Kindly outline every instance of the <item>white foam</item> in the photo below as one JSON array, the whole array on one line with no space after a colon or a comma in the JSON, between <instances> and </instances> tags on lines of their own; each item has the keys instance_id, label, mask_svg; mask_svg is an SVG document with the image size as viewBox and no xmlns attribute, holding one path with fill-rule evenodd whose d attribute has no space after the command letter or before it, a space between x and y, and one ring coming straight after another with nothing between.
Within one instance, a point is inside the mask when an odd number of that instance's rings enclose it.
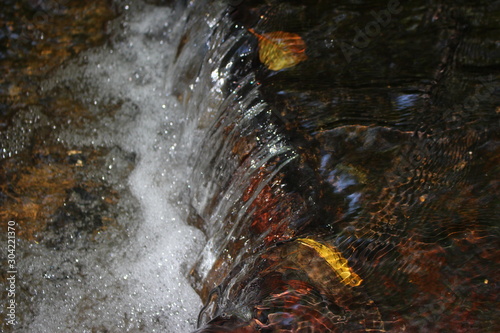
<instances>
[{"instance_id":1,"label":"white foam","mask_svg":"<svg viewBox=\"0 0 500 333\"><path fill-rule=\"evenodd\" d=\"M180 139L184 120L183 112L176 99L165 91L169 78L165 76L174 56L180 27L184 18L167 7L137 6L130 4L124 17L113 23L113 43L96 50L89 51L45 83L44 89L49 90L65 82L71 84L84 104L94 106L97 113L102 112L101 106L116 101L123 101L115 115L100 114L101 120L91 129L61 131L59 140L68 145L87 145L110 147L118 146L127 151L137 154L138 162L129 179L129 186L140 205L140 212L124 214L119 219L127 229L127 238L103 234L97 244L90 249L79 248L63 253L48 250L38 245L32 245L30 263L24 268L27 275L47 271L48 276L32 288L43 295L34 297L39 304L33 305L35 315L27 330L33 332L188 332L194 328L195 319L202 303L185 278L185 264L195 260L205 241L201 232L185 223L186 213L179 202L179 192L185 190L189 170L186 166L190 151ZM71 270L78 265L81 278L54 283L50 276L50 268L66 263ZM107 170L111 180L113 173L112 162Z\"/></svg>"}]
</instances>

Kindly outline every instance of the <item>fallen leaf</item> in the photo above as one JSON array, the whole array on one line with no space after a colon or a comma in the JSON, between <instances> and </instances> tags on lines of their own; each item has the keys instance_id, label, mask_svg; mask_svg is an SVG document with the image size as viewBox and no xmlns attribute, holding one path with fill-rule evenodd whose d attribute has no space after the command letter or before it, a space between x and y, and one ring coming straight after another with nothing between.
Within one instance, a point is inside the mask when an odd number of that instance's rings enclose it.
<instances>
[{"instance_id":1,"label":"fallen leaf","mask_svg":"<svg viewBox=\"0 0 500 333\"><path fill-rule=\"evenodd\" d=\"M261 34L256 33L253 29L248 29L248 31L257 37L259 42L259 60L271 70L276 71L294 66L307 59L307 55L305 53L306 47L305 43L300 36L294 33L291 33L279 31Z\"/></svg>"},{"instance_id":2,"label":"fallen leaf","mask_svg":"<svg viewBox=\"0 0 500 333\"><path fill-rule=\"evenodd\" d=\"M356 286L360 285L363 281L348 265L348 261L343 257L341 252L333 246L325 244L320 243L312 239L308 238L300 238L296 241L302 245L312 249L324 260L330 268L338 277L344 285Z\"/></svg>"}]
</instances>

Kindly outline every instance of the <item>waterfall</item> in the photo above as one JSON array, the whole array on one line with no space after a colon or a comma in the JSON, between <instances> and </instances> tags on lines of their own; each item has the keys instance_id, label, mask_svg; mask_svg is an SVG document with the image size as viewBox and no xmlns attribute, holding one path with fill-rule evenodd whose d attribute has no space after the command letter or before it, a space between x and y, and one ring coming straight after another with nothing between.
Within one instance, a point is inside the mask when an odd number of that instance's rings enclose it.
<instances>
[{"instance_id":1,"label":"waterfall","mask_svg":"<svg viewBox=\"0 0 500 333\"><path fill-rule=\"evenodd\" d=\"M492 32L498 30L496 5L484 0L471 4L383 1L364 3L349 1L195 1L117 0L111 4L118 17L106 23L106 42L81 52L32 81L36 92L17 99L1 124L3 181L1 201L7 216L23 205L32 209L10 218L17 227L16 326L2 322L2 329L23 332L275 332L369 332L432 331L496 332L499 327L496 307L498 260L498 163L499 141L498 46ZM283 69L267 66L268 58L283 56L284 36L306 49L297 63ZM41 32L32 44L51 40ZM50 11L37 3L31 11ZM17 96L14 84L4 92Z\"/></svg>"},{"instance_id":2,"label":"waterfall","mask_svg":"<svg viewBox=\"0 0 500 333\"><path fill-rule=\"evenodd\" d=\"M114 4L122 15L108 24L109 40L102 46L87 50L48 75L40 83L42 98L55 100L60 109L66 107L76 115L73 120L56 126L57 119L44 116L52 110L41 106L34 107L23 116L28 119L42 118L30 131L38 133L36 126L50 126L52 133L45 143L48 151L52 141L65 147L79 185L67 190L69 194L57 220L49 220L49 229L41 233L39 242L20 239L17 247L19 256L16 331L23 332L187 332L195 329L197 313L203 304L186 278L191 263L195 261L205 242L205 236L197 229L187 224L186 189L189 185L191 148L198 134L189 132L189 121L179 97L170 92L180 79L173 75L177 49L187 25L189 11L180 3L176 6L148 4L140 1L130 3L118 1ZM199 35L205 38L210 28L207 15L218 15L200 12L195 20L200 22ZM26 131L27 121L22 123L18 131Z\"/></svg>"}]
</instances>

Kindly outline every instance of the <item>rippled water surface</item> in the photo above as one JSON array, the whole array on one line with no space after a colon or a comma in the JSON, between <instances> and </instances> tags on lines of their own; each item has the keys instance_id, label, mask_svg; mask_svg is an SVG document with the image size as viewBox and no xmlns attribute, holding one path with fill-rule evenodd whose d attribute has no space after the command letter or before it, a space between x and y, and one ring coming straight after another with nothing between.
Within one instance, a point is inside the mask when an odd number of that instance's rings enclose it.
<instances>
[{"instance_id":1,"label":"rippled water surface","mask_svg":"<svg viewBox=\"0 0 500 333\"><path fill-rule=\"evenodd\" d=\"M1 224L6 231L10 221L16 222L15 322L9 322L8 291L2 294L1 318L3 329L30 332L188 332L202 326L201 333L223 328L231 332L500 332L498 304L499 242L499 115L500 3L492 1L230 1L226 2L194 1L66 2L8 1L2 14L0 64L4 74L0 81ZM272 72L259 59L259 41L249 29L261 34L277 32L298 34L306 44L306 59L290 68ZM2 281L11 286L12 279L6 249L2 255Z\"/></svg>"}]
</instances>

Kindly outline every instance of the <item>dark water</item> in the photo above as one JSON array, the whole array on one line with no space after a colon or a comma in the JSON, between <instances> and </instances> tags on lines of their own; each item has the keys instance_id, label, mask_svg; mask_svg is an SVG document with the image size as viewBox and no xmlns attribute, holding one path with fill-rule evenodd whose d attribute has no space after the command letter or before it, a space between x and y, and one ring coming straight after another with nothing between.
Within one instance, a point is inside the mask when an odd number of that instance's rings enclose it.
<instances>
[{"instance_id":1,"label":"dark water","mask_svg":"<svg viewBox=\"0 0 500 333\"><path fill-rule=\"evenodd\" d=\"M388 1L330 2L273 1L269 2L245 2L228 10L224 37L216 30L209 45L226 53L218 70L229 76L225 88L226 96L209 128L197 167L201 197L208 195L209 201L193 201L201 224L211 239L195 269L203 296L210 298L201 320L234 330L303 332L352 331L493 332L499 330L498 311L498 222L499 44L499 3L486 2L406 2ZM256 39L241 35L248 26L260 32L283 31L301 34L307 45L308 60L280 73L267 70L256 58ZM339 251L353 271L363 280L359 286L348 286L325 264L324 253L302 244L300 238L309 238ZM230 39L237 39L229 50Z\"/></svg>"},{"instance_id":2,"label":"dark water","mask_svg":"<svg viewBox=\"0 0 500 333\"><path fill-rule=\"evenodd\" d=\"M165 93L174 97L183 109L182 134L189 160L188 188L179 196L190 205L189 223L203 230L208 240L198 259L185 272L206 305L199 318L206 331L260 332L499 332L498 277L500 271L499 238L500 3L496 1L252 1L211 2L201 1L145 1L151 6L175 8L185 16L179 38L170 37L173 60L164 68L169 77ZM94 236L110 229L116 234L127 234L138 225L116 222L119 210L135 211L134 202L124 208L113 208L131 194L123 187L137 157L128 151L85 145L74 151L59 142L51 128L70 126L89 128L107 113L112 115L102 127L123 116L121 99L107 101L106 107L89 108L95 93L79 95L70 85L56 91L58 98L51 99L39 91L39 81L80 52L107 42L106 23L121 12L126 4L8 1L2 14L1 84L2 168L2 220L38 221L21 227L23 241L39 242L57 253L73 249L78 239L80 252L95 251ZM275 73L259 62L257 40L247 29L262 33L280 31L299 34L306 42L307 61ZM90 330L148 331L151 327L178 332L171 324L163 324L164 310L155 315L153 327L143 324L117 326L92 312L98 320L74 320ZM56 281L76 281L82 269L65 262L65 268L56 269ZM113 185L99 182L111 157L121 160ZM40 299L26 273L21 294L25 303ZM50 13L48 21L35 21L35 13ZM158 37L149 31L143 35L148 42ZM41 192L48 192L49 200L37 201ZM126 242L112 235L110 243ZM37 314L24 314L20 320L33 318ZM60 176L40 181L53 172ZM134 220L137 214L129 211L127 219ZM85 317L85 303L77 314ZM149 69L136 71L145 77ZM32 205L21 205L18 197ZM111 46L122 42L114 37Z\"/></svg>"}]
</instances>

